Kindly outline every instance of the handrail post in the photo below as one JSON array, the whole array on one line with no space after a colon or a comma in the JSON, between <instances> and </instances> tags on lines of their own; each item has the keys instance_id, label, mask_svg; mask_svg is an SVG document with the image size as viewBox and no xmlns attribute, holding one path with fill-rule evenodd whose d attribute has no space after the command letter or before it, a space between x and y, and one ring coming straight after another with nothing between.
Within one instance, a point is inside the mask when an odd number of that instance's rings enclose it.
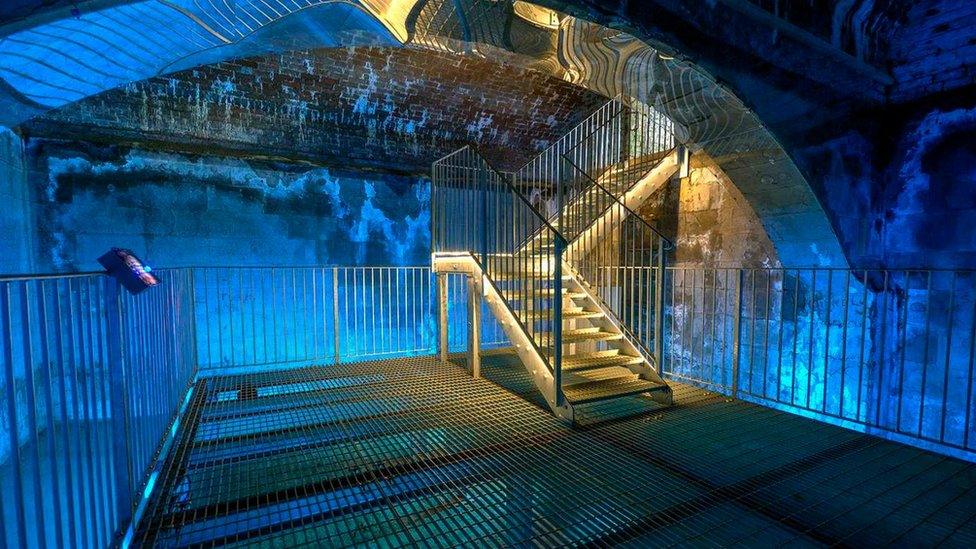
<instances>
[{"instance_id":1,"label":"handrail post","mask_svg":"<svg viewBox=\"0 0 976 549\"><path fill-rule=\"evenodd\" d=\"M745 269L739 269L735 281L735 295L733 323L732 375L731 386L731 396L737 399L738 389L738 383L741 354L741 335L742 315L741 315Z\"/></svg>"},{"instance_id":2,"label":"handrail post","mask_svg":"<svg viewBox=\"0 0 976 549\"><path fill-rule=\"evenodd\" d=\"M657 238L658 245L657 258L657 277L655 281L654 320L654 354L657 362L658 372L660 374L662 370L663 358L663 333L664 327L663 304L663 300L665 284L665 273L664 243L663 239Z\"/></svg>"},{"instance_id":3,"label":"handrail post","mask_svg":"<svg viewBox=\"0 0 976 549\"><path fill-rule=\"evenodd\" d=\"M448 360L449 343L448 338L448 306L447 283L447 274L439 271L436 275L436 285L438 316L438 338L439 358L441 362L446 363Z\"/></svg>"},{"instance_id":4,"label":"handrail post","mask_svg":"<svg viewBox=\"0 0 976 549\"><path fill-rule=\"evenodd\" d=\"M487 170L478 170L479 177L481 178L482 201L481 208L481 233L480 237L481 251L480 257L483 270L489 270L487 261L488 243L488 183Z\"/></svg>"},{"instance_id":5,"label":"handrail post","mask_svg":"<svg viewBox=\"0 0 976 549\"><path fill-rule=\"evenodd\" d=\"M481 303L482 281L476 279L475 275L467 275L468 302L468 364L473 378L481 378Z\"/></svg>"},{"instance_id":6,"label":"handrail post","mask_svg":"<svg viewBox=\"0 0 976 549\"><path fill-rule=\"evenodd\" d=\"M553 259L555 263L553 267L554 304L553 319L553 337L554 341L553 370L554 398L556 408L564 405L564 400L562 388L562 307L563 303L562 288L562 255L566 245L561 235L556 234L555 238Z\"/></svg>"}]
</instances>

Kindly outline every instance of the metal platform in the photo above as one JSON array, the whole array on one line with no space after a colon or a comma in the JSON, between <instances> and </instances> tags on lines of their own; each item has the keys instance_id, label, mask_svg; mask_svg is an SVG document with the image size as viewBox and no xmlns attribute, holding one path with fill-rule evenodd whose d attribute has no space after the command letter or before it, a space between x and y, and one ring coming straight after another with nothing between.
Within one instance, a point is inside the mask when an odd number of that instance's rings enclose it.
<instances>
[{"instance_id":1,"label":"metal platform","mask_svg":"<svg viewBox=\"0 0 976 549\"><path fill-rule=\"evenodd\" d=\"M484 358L485 379L471 379L461 367L425 357L198 380L174 449L160 476L134 543L147 546L451 546L678 545L923 545L976 546L976 465L675 384L675 406L639 414L600 421L600 409L594 406L590 426L571 428L551 415L514 357L501 354Z\"/></svg>"}]
</instances>

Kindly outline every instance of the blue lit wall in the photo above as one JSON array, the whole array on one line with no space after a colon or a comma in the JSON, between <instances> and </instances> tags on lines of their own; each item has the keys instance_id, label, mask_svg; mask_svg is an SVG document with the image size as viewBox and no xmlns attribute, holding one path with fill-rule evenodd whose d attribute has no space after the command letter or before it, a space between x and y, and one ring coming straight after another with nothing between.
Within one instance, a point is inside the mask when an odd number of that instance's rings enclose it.
<instances>
[{"instance_id":1,"label":"blue lit wall","mask_svg":"<svg viewBox=\"0 0 976 549\"><path fill-rule=\"evenodd\" d=\"M27 146L37 272L97 269L95 258L111 246L128 246L151 264L166 267L220 265L415 265L429 262L429 183L425 178L354 172L293 164L146 151L142 149L34 139Z\"/></svg>"},{"instance_id":2,"label":"blue lit wall","mask_svg":"<svg viewBox=\"0 0 976 549\"><path fill-rule=\"evenodd\" d=\"M826 209L833 218L837 232L853 266L965 268L976 268L976 243L972 230L976 215L976 100L962 96L954 100L927 108L895 107L818 142L797 149L798 162L818 188Z\"/></svg>"}]
</instances>

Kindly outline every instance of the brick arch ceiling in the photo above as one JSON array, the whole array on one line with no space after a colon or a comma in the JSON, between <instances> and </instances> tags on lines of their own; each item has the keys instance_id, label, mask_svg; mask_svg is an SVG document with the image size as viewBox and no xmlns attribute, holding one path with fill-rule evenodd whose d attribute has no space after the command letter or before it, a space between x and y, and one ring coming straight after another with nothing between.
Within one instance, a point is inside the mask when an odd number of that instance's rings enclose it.
<instances>
[{"instance_id":1,"label":"brick arch ceiling","mask_svg":"<svg viewBox=\"0 0 976 549\"><path fill-rule=\"evenodd\" d=\"M0 28L0 123L13 126L44 112L129 82L221 60L302 48L371 45L410 47L495 58L545 72L609 97L623 94L653 105L668 114L683 129L683 138L715 159L760 216L784 266L843 265L847 263L829 221L813 191L775 138L739 99L699 68L668 56L631 35L524 2L511 0L239 0L230 3L218 0L92 0L73 12L59 9Z\"/></svg>"}]
</instances>

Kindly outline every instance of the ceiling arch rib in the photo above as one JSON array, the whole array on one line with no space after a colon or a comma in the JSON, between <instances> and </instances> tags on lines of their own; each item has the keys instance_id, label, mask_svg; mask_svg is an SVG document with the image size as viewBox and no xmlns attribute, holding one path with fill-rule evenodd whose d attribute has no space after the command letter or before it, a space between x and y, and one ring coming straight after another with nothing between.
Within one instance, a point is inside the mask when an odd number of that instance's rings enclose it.
<instances>
[{"instance_id":1,"label":"ceiling arch rib","mask_svg":"<svg viewBox=\"0 0 976 549\"><path fill-rule=\"evenodd\" d=\"M73 18L65 18L17 31L0 39L0 75L20 103L25 103L24 116L18 116L16 104L0 111L6 124L13 125L34 114L128 83L175 70L225 59L302 47L330 47L352 45L400 45L397 36L364 6L347 1L273 0L238 0L232 3L213 0L153 0L114 6Z\"/></svg>"}]
</instances>

